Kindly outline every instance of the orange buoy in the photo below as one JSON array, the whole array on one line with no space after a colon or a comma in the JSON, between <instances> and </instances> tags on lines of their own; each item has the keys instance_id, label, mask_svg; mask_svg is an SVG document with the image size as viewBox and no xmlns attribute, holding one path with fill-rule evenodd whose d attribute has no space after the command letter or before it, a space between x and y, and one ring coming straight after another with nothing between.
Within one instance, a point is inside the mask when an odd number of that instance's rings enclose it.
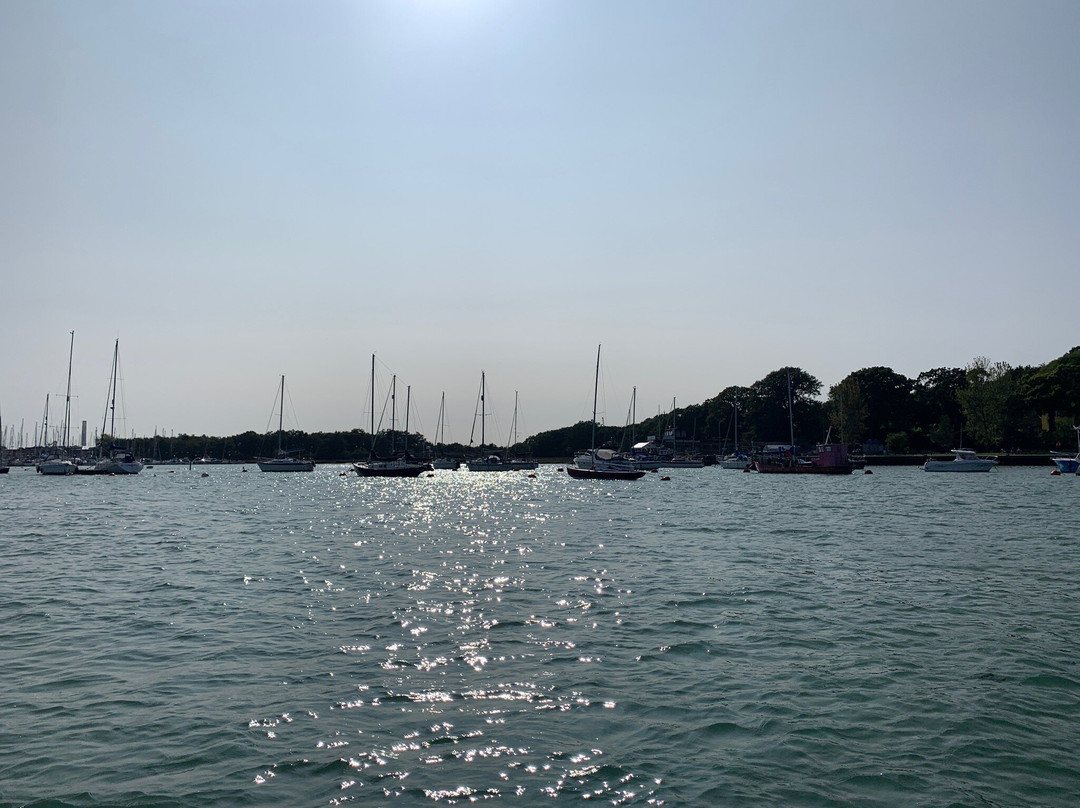
<instances>
[{"instance_id":1,"label":"orange buoy","mask_svg":"<svg viewBox=\"0 0 1080 808\"><path fill-rule=\"evenodd\" d=\"M1056 469L1051 472L1051 476L1060 476L1061 472L1057 469Z\"/></svg>"}]
</instances>

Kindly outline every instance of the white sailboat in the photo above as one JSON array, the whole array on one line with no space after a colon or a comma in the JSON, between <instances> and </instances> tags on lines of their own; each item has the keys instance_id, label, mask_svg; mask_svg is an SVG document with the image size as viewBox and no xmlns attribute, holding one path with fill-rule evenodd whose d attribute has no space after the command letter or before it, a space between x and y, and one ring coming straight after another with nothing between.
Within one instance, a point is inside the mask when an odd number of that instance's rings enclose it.
<instances>
[{"instance_id":1,"label":"white sailboat","mask_svg":"<svg viewBox=\"0 0 1080 808\"><path fill-rule=\"evenodd\" d=\"M315 462L291 456L289 452L285 451L282 446L283 424L283 405L285 390L285 378L282 374L279 396L280 400L279 407L279 428L277 434L277 455L273 458L269 458L258 461L258 466L262 472L309 472L314 470Z\"/></svg>"},{"instance_id":2,"label":"white sailboat","mask_svg":"<svg viewBox=\"0 0 1080 808\"><path fill-rule=\"evenodd\" d=\"M440 446L444 445L446 440L445 435L445 392L442 392L439 416L438 421L435 438L435 450L436 456L432 463L433 469L452 470L456 470L460 465L460 461L458 458L443 456L440 455Z\"/></svg>"},{"instance_id":3,"label":"white sailboat","mask_svg":"<svg viewBox=\"0 0 1080 808\"><path fill-rule=\"evenodd\" d=\"M750 460L746 455L739 452L738 445L738 415L739 403L737 398L731 401L734 426L734 452L723 457L718 464L722 469L737 470L745 470L750 464Z\"/></svg>"},{"instance_id":4,"label":"white sailboat","mask_svg":"<svg viewBox=\"0 0 1080 808\"><path fill-rule=\"evenodd\" d=\"M9 468L5 462L5 456L4 434L2 424L2 417L0 417L0 474L5 474L9 472Z\"/></svg>"},{"instance_id":5,"label":"white sailboat","mask_svg":"<svg viewBox=\"0 0 1080 808\"><path fill-rule=\"evenodd\" d=\"M70 331L71 339L69 347L69 358L64 419L62 423L60 444L56 457L48 458L38 465L37 470L41 474L51 476L66 476L76 473L77 469L76 463L64 456L69 442L69 431L72 365L74 331Z\"/></svg>"},{"instance_id":6,"label":"white sailboat","mask_svg":"<svg viewBox=\"0 0 1080 808\"><path fill-rule=\"evenodd\" d=\"M108 434L112 442L107 455L103 455L94 466L91 471L99 474L138 474L143 468L143 464L136 459L125 447L115 442L115 404L118 379L118 338L114 345L114 352L108 397L102 429L102 441L106 432L106 425L108 425Z\"/></svg>"},{"instance_id":7,"label":"white sailboat","mask_svg":"<svg viewBox=\"0 0 1080 808\"><path fill-rule=\"evenodd\" d=\"M469 471L478 472L510 471L514 468L510 461L493 453L484 457L468 461L466 465ZM479 404L481 423L481 438L480 444L481 450L486 441L486 376L482 370L479 397ZM475 414L474 416L474 429L475 427Z\"/></svg>"},{"instance_id":8,"label":"white sailboat","mask_svg":"<svg viewBox=\"0 0 1080 808\"><path fill-rule=\"evenodd\" d=\"M597 450L595 446L596 416L598 389L600 354L601 346L598 345L596 368L594 383L594 397L591 436L591 446L589 452L579 454L575 459L576 464L578 456L591 458L591 463L587 468L579 465L568 466L566 470L569 476L576 479L635 480L644 476L645 472L638 469L631 460L622 457L615 452L605 455L606 450Z\"/></svg>"}]
</instances>

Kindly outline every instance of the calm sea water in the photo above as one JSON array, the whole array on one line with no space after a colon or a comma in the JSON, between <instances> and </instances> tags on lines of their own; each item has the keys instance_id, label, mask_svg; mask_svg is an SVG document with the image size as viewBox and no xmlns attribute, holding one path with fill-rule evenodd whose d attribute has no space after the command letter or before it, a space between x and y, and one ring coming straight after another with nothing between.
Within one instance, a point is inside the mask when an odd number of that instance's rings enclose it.
<instances>
[{"instance_id":1,"label":"calm sea water","mask_svg":"<svg viewBox=\"0 0 1080 808\"><path fill-rule=\"evenodd\" d=\"M414 480L362 480L334 465L305 474L242 473L240 467L152 468L135 477L46 478L16 468L0 482L0 803L6 806L370 806L589 803L653 806L1075 806L1080 794L1080 477L1050 477L1050 469L997 469L986 475L928 475L916 469L884 468L846 478L785 478L714 469L674 470L633 483L575 481L547 466L535 475L450 473Z\"/></svg>"}]
</instances>

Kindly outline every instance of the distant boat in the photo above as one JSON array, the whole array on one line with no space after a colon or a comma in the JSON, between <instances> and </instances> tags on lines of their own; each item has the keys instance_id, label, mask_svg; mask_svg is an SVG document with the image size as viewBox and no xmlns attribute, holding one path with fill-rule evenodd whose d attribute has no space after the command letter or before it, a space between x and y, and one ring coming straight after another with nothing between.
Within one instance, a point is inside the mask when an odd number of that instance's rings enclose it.
<instances>
[{"instance_id":1,"label":"distant boat","mask_svg":"<svg viewBox=\"0 0 1080 808\"><path fill-rule=\"evenodd\" d=\"M109 434L113 441L107 455L103 455L87 473L124 475L131 474L138 474L143 468L143 464L136 459L125 447L115 442L115 410L116 390L118 382L118 338L114 346L114 352L107 404L101 433L104 437L106 422L109 426Z\"/></svg>"},{"instance_id":2,"label":"distant boat","mask_svg":"<svg viewBox=\"0 0 1080 808\"><path fill-rule=\"evenodd\" d=\"M975 451L968 449L961 448L951 450L955 456L951 461L928 459L922 467L924 471L931 472L988 472L999 463L995 460L979 458Z\"/></svg>"},{"instance_id":3,"label":"distant boat","mask_svg":"<svg viewBox=\"0 0 1080 808\"><path fill-rule=\"evenodd\" d=\"M375 455L375 441L376 435L374 411L375 407L375 354L372 358L371 381L371 445L367 462L353 464L353 470L361 477L416 477L425 472L433 470L433 466L428 462L411 457L406 450L399 456L383 459ZM391 397L392 402L396 399L396 376L394 377ZM395 416L391 416L391 436L393 432Z\"/></svg>"},{"instance_id":4,"label":"distant boat","mask_svg":"<svg viewBox=\"0 0 1080 808\"><path fill-rule=\"evenodd\" d=\"M673 455L669 458L663 461L662 467L667 468L703 468L705 464L702 458L681 454L679 455Z\"/></svg>"},{"instance_id":5,"label":"distant boat","mask_svg":"<svg viewBox=\"0 0 1080 808\"><path fill-rule=\"evenodd\" d=\"M577 479L622 480L636 480L644 476L645 472L636 468L632 460L626 459L616 453L609 459L605 459L595 447L596 415L599 375L600 345L598 348L594 386L594 396L591 437L591 447L587 455L592 461L592 465L588 467L573 465L566 468L567 474L571 477Z\"/></svg>"},{"instance_id":6,"label":"distant boat","mask_svg":"<svg viewBox=\"0 0 1080 808\"><path fill-rule=\"evenodd\" d=\"M794 450L793 413L790 370L787 375L789 424L791 440L791 448L784 453L762 458L754 463L754 467L757 472L767 474L812 474L851 475L853 466L849 459L846 444L830 444L827 434L825 443L817 444L817 456L811 461L798 460Z\"/></svg>"},{"instance_id":7,"label":"distant boat","mask_svg":"<svg viewBox=\"0 0 1080 808\"><path fill-rule=\"evenodd\" d=\"M452 470L456 470L461 464L461 459L454 457L442 456L440 447L445 444L445 392L442 392L441 399L440 409L435 438L435 445L434 447L436 456L431 464L433 469Z\"/></svg>"},{"instance_id":8,"label":"distant boat","mask_svg":"<svg viewBox=\"0 0 1080 808\"><path fill-rule=\"evenodd\" d=\"M732 408L732 415L734 426L734 451L720 459L717 464L723 469L732 470L742 470L751 466L751 460L743 453L739 452L738 447L738 411L739 403L737 397L731 402Z\"/></svg>"},{"instance_id":9,"label":"distant boat","mask_svg":"<svg viewBox=\"0 0 1080 808\"><path fill-rule=\"evenodd\" d=\"M1078 452L1075 457L1056 456L1051 458L1061 473L1072 474L1076 474L1080 469L1080 426L1074 426L1073 429L1077 432Z\"/></svg>"},{"instance_id":10,"label":"distant boat","mask_svg":"<svg viewBox=\"0 0 1080 808\"><path fill-rule=\"evenodd\" d=\"M813 474L850 475L854 467L848 458L846 446L827 442L816 446L817 454L811 461L800 460L792 454L756 461L753 466L758 473L773 474Z\"/></svg>"},{"instance_id":11,"label":"distant boat","mask_svg":"<svg viewBox=\"0 0 1080 808\"><path fill-rule=\"evenodd\" d=\"M510 460L494 453L482 457L466 461L466 466L470 472L497 472L514 470ZM481 435L480 446L482 450L486 440L486 374L482 370L478 402L480 411L481 427ZM473 430L475 428L475 412L474 414Z\"/></svg>"},{"instance_id":12,"label":"distant boat","mask_svg":"<svg viewBox=\"0 0 1080 808\"><path fill-rule=\"evenodd\" d=\"M3 440L2 417L0 417L0 474L5 474L9 472L9 467L6 465L4 456L5 448Z\"/></svg>"},{"instance_id":13,"label":"distant boat","mask_svg":"<svg viewBox=\"0 0 1080 808\"><path fill-rule=\"evenodd\" d=\"M285 378L282 374L281 379L279 399L279 427L277 435L277 455L273 458L264 459L257 462L261 472L309 472L314 470L315 462L291 456L289 452L285 451L282 444L283 426L283 405L285 390Z\"/></svg>"},{"instance_id":14,"label":"distant boat","mask_svg":"<svg viewBox=\"0 0 1080 808\"><path fill-rule=\"evenodd\" d=\"M70 398L74 332L72 330L69 348L69 361L65 407L65 414L61 430L61 437L58 441L58 451L56 457L46 457L37 466L37 472L49 476L67 476L76 473L77 465L74 461L65 457L68 440L70 412ZM46 413L44 423L47 424L48 408L48 395L46 401Z\"/></svg>"}]
</instances>

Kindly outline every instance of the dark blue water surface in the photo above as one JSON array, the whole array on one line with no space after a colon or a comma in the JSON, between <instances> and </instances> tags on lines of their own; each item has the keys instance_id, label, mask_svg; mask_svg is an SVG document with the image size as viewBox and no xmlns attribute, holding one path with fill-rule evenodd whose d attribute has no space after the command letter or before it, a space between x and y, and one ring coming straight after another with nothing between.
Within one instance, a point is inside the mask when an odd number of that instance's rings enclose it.
<instances>
[{"instance_id":1,"label":"dark blue water surface","mask_svg":"<svg viewBox=\"0 0 1080 808\"><path fill-rule=\"evenodd\" d=\"M1076 806L1080 790L1080 478L1050 476L1050 469L996 469L989 474L929 475L917 469L885 468L844 478L762 476L712 468L664 472L633 483L575 481L547 466L535 474L445 472L414 480L359 479L329 465L309 474L244 473L236 466L193 470L158 466L135 477L46 478L15 468L0 483L0 804L54 806L542 805L572 802L653 806Z\"/></svg>"}]
</instances>

